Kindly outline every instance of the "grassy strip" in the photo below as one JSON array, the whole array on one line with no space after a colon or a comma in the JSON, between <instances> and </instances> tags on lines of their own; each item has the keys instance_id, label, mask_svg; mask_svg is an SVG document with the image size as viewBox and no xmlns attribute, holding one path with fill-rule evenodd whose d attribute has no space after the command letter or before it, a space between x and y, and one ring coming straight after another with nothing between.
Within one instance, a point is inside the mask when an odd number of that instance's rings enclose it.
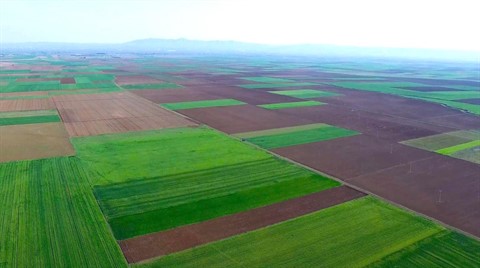
<instances>
[{"instance_id":1,"label":"grassy strip","mask_svg":"<svg viewBox=\"0 0 480 268\"><path fill-rule=\"evenodd\" d=\"M59 116L57 115L45 115L43 116L36 116L18 117L0 118L0 126L13 125L29 124L44 123L55 122L59 122L61 121Z\"/></svg>"},{"instance_id":2,"label":"grassy strip","mask_svg":"<svg viewBox=\"0 0 480 268\"><path fill-rule=\"evenodd\" d=\"M293 87L310 86L319 85L315 83L305 82L295 82L293 83L273 83L255 84L251 84L237 85L240 87L248 89L267 89L278 88Z\"/></svg>"},{"instance_id":3,"label":"grassy strip","mask_svg":"<svg viewBox=\"0 0 480 268\"><path fill-rule=\"evenodd\" d=\"M386 257L368 267L480 267L480 242L462 235L449 231L444 231L422 240L397 252Z\"/></svg>"},{"instance_id":4,"label":"grassy strip","mask_svg":"<svg viewBox=\"0 0 480 268\"><path fill-rule=\"evenodd\" d=\"M211 100L197 101L185 102L167 103L160 105L163 107L167 108L171 110L175 110L192 109L197 108L218 107L228 106L243 105L247 103L232 99L219 99L217 100Z\"/></svg>"},{"instance_id":5,"label":"grassy strip","mask_svg":"<svg viewBox=\"0 0 480 268\"><path fill-rule=\"evenodd\" d=\"M282 95L299 98L314 98L325 97L340 96L340 94L329 92L316 90L308 89L302 89L298 90L294 90L276 91L269 91L270 93Z\"/></svg>"},{"instance_id":6,"label":"grassy strip","mask_svg":"<svg viewBox=\"0 0 480 268\"><path fill-rule=\"evenodd\" d=\"M326 104L321 102L315 101L302 101L301 102L297 102L277 103L271 104L257 105L260 107L267 109L275 110L278 109L284 109L300 107L303 107L318 106Z\"/></svg>"},{"instance_id":7,"label":"grassy strip","mask_svg":"<svg viewBox=\"0 0 480 268\"><path fill-rule=\"evenodd\" d=\"M450 135L450 133L443 133L425 137L413 139L401 142L403 144L408 145L413 147L430 151L435 151L471 141L471 140L466 138L454 135Z\"/></svg>"},{"instance_id":8,"label":"grassy strip","mask_svg":"<svg viewBox=\"0 0 480 268\"><path fill-rule=\"evenodd\" d=\"M122 88L130 90L141 89L170 89L183 88L180 85L172 83L160 83L158 84L139 84L127 85L123 85Z\"/></svg>"},{"instance_id":9,"label":"grassy strip","mask_svg":"<svg viewBox=\"0 0 480 268\"><path fill-rule=\"evenodd\" d=\"M248 138L246 140L263 148L268 149L272 149L290 146L303 144L322 141L334 139L342 137L346 137L359 134L358 132L332 126L327 127L321 127L316 129L312 129L293 132Z\"/></svg>"},{"instance_id":10,"label":"grassy strip","mask_svg":"<svg viewBox=\"0 0 480 268\"><path fill-rule=\"evenodd\" d=\"M173 228L180 226L199 222L215 218L236 213L313 193L340 185L334 181L325 179L315 174L311 174L306 176L278 182L271 181L270 183L247 189L228 192L224 195L203 199L193 202L177 205L164 207L156 210L109 219L109 223L117 239L125 239L140 235L156 232Z\"/></svg>"},{"instance_id":11,"label":"grassy strip","mask_svg":"<svg viewBox=\"0 0 480 268\"><path fill-rule=\"evenodd\" d=\"M242 79L255 82L266 83L295 83L295 81L293 80L280 78L272 77L243 77L240 79Z\"/></svg>"},{"instance_id":12,"label":"grassy strip","mask_svg":"<svg viewBox=\"0 0 480 268\"><path fill-rule=\"evenodd\" d=\"M436 234L443 228L429 221L413 215L371 197L365 197L274 225L181 252L166 256L152 262L138 265L142 267L281 267L361 267L367 265L429 236Z\"/></svg>"},{"instance_id":13,"label":"grassy strip","mask_svg":"<svg viewBox=\"0 0 480 268\"><path fill-rule=\"evenodd\" d=\"M35 111L26 111L6 112L0 112L0 118L12 118L19 117L38 116L54 115L58 115L58 114L56 110L39 110Z\"/></svg>"},{"instance_id":14,"label":"grassy strip","mask_svg":"<svg viewBox=\"0 0 480 268\"><path fill-rule=\"evenodd\" d=\"M90 188L89 179L92 175L76 158L71 157L29 161L20 161L0 164L0 232L3 236L0 240L0 266L13 267L126 267L126 264L118 246L107 226Z\"/></svg>"},{"instance_id":15,"label":"grassy strip","mask_svg":"<svg viewBox=\"0 0 480 268\"><path fill-rule=\"evenodd\" d=\"M437 150L436 152L440 154L449 155L453 154L457 152L475 147L480 146L480 140L475 140L473 141L472 141L464 143L449 147Z\"/></svg>"},{"instance_id":16,"label":"grassy strip","mask_svg":"<svg viewBox=\"0 0 480 268\"><path fill-rule=\"evenodd\" d=\"M234 134L234 136L241 138L249 138L261 136L273 135L278 134L282 134L296 132L304 130L317 129L322 128L326 128L330 127L330 125L322 123L316 123L314 124L310 124L297 126L280 128L271 129L256 131L246 132Z\"/></svg>"}]
</instances>

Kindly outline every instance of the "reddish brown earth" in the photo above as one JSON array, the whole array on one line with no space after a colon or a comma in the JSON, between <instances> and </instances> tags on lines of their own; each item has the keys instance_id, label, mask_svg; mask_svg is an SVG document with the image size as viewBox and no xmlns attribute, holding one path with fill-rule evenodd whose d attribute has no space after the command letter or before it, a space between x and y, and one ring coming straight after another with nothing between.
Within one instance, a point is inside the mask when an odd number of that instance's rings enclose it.
<instances>
[{"instance_id":1,"label":"reddish brown earth","mask_svg":"<svg viewBox=\"0 0 480 268\"><path fill-rule=\"evenodd\" d=\"M74 78L64 78L60 79L61 84L75 84L76 82Z\"/></svg>"},{"instance_id":2,"label":"reddish brown earth","mask_svg":"<svg viewBox=\"0 0 480 268\"><path fill-rule=\"evenodd\" d=\"M480 105L480 98L474 98L476 99L471 99L457 100L460 102L471 104L473 104ZM479 93L480 95L480 92Z\"/></svg>"},{"instance_id":3,"label":"reddish brown earth","mask_svg":"<svg viewBox=\"0 0 480 268\"><path fill-rule=\"evenodd\" d=\"M46 110L55 109L55 106L51 99L47 98L40 98L36 99L28 99L6 100L0 100L0 112L15 111L41 110Z\"/></svg>"},{"instance_id":4,"label":"reddish brown earth","mask_svg":"<svg viewBox=\"0 0 480 268\"><path fill-rule=\"evenodd\" d=\"M129 93L106 93L102 94L66 95L54 97L55 104L68 132L70 136L84 136L133 131L179 127L192 126L196 124L172 112L162 108L144 99Z\"/></svg>"},{"instance_id":5,"label":"reddish brown earth","mask_svg":"<svg viewBox=\"0 0 480 268\"><path fill-rule=\"evenodd\" d=\"M125 85L144 84L148 84L163 83L163 81L156 79L152 77L141 75L133 75L131 76L123 75L121 76L117 76L115 80L116 83L120 85Z\"/></svg>"},{"instance_id":6,"label":"reddish brown earth","mask_svg":"<svg viewBox=\"0 0 480 268\"><path fill-rule=\"evenodd\" d=\"M480 166L466 161L432 153L430 158L414 161L410 164L401 164L390 168L364 174L360 176L348 178L347 182L414 210L439 220L450 225L480 237Z\"/></svg>"},{"instance_id":7,"label":"reddish brown earth","mask_svg":"<svg viewBox=\"0 0 480 268\"><path fill-rule=\"evenodd\" d=\"M170 230L137 237L131 239L120 241L120 245L126 258L129 263L137 262L169 254L187 249L247 232L251 231L313 212L361 197L366 195L347 186L341 186L302 197L285 201L271 205L199 223L181 227Z\"/></svg>"},{"instance_id":8,"label":"reddish brown earth","mask_svg":"<svg viewBox=\"0 0 480 268\"><path fill-rule=\"evenodd\" d=\"M235 133L284 127L311 124L311 120L302 119L294 116L283 115L273 111L250 105L240 105L236 106L203 108L183 110L177 111L183 114L217 129L230 134Z\"/></svg>"}]
</instances>

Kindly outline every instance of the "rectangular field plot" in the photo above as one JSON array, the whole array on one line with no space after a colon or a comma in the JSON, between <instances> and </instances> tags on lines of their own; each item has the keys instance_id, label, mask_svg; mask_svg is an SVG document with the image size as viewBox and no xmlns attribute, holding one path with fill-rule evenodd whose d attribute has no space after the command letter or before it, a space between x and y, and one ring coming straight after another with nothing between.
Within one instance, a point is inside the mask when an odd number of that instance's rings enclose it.
<instances>
[{"instance_id":1,"label":"rectangular field plot","mask_svg":"<svg viewBox=\"0 0 480 268\"><path fill-rule=\"evenodd\" d=\"M103 94L67 95L55 97L55 101L59 112L70 136L84 136L133 131L165 128L169 128L196 125L188 120L144 99L129 93L107 93Z\"/></svg>"},{"instance_id":2,"label":"rectangular field plot","mask_svg":"<svg viewBox=\"0 0 480 268\"><path fill-rule=\"evenodd\" d=\"M29 124L42 123L57 122L61 122L56 110L40 110L38 111L33 111L11 112L0 112L0 126L11 125Z\"/></svg>"},{"instance_id":3,"label":"rectangular field plot","mask_svg":"<svg viewBox=\"0 0 480 268\"><path fill-rule=\"evenodd\" d=\"M160 105L163 107L167 108L171 110L178 110L191 109L198 108L217 107L232 106L239 105L243 105L247 103L232 99L219 99L217 100L207 100L197 101L185 102L167 103Z\"/></svg>"},{"instance_id":4,"label":"rectangular field plot","mask_svg":"<svg viewBox=\"0 0 480 268\"><path fill-rule=\"evenodd\" d=\"M291 83L296 81L288 79L273 77L243 77L240 79L242 79L255 82L266 83Z\"/></svg>"},{"instance_id":5,"label":"rectangular field plot","mask_svg":"<svg viewBox=\"0 0 480 268\"><path fill-rule=\"evenodd\" d=\"M480 241L449 231L445 230L411 245L374 263L370 267L480 267Z\"/></svg>"},{"instance_id":6,"label":"rectangular field plot","mask_svg":"<svg viewBox=\"0 0 480 268\"><path fill-rule=\"evenodd\" d=\"M371 197L364 197L268 227L170 255L139 266L148 267L281 267L286 265L290 267L361 267L371 264L414 243L441 232L443 228L431 222L403 211ZM452 254L459 258L465 253L466 249L454 244L449 245L456 250Z\"/></svg>"},{"instance_id":7,"label":"rectangular field plot","mask_svg":"<svg viewBox=\"0 0 480 268\"><path fill-rule=\"evenodd\" d=\"M434 135L420 138L404 141L401 143L414 147L461 159L480 164L480 131L476 130L463 130L461 131L457 131Z\"/></svg>"},{"instance_id":8,"label":"rectangular field plot","mask_svg":"<svg viewBox=\"0 0 480 268\"><path fill-rule=\"evenodd\" d=\"M140 89L171 89L182 88L182 86L174 83L156 83L154 84L135 84L123 85L121 86L125 89L131 90Z\"/></svg>"},{"instance_id":9,"label":"rectangular field plot","mask_svg":"<svg viewBox=\"0 0 480 268\"><path fill-rule=\"evenodd\" d=\"M55 106L52 100L48 98L36 98L32 99L27 99L5 100L0 100L0 112L22 111L43 110L48 110L55 109Z\"/></svg>"},{"instance_id":10,"label":"rectangular field plot","mask_svg":"<svg viewBox=\"0 0 480 268\"><path fill-rule=\"evenodd\" d=\"M237 136L243 138L247 141L266 149L272 149L315 142L330 140L343 137L346 137L359 134L358 132L333 126L325 124L314 124L304 126L275 129L263 131L235 134Z\"/></svg>"},{"instance_id":11,"label":"rectangular field plot","mask_svg":"<svg viewBox=\"0 0 480 268\"><path fill-rule=\"evenodd\" d=\"M118 239L124 239L202 221L309 194L340 185L339 183L278 159L264 152L206 128L183 128L130 134L109 135L85 138L77 138L73 140L80 158L102 176L96 183L95 194L109 223Z\"/></svg>"},{"instance_id":12,"label":"rectangular field plot","mask_svg":"<svg viewBox=\"0 0 480 268\"><path fill-rule=\"evenodd\" d=\"M271 89L280 88L297 87L301 87L318 85L319 84L308 82L294 82L290 83L269 83L255 84L251 84L237 85L240 87L247 89Z\"/></svg>"},{"instance_id":13,"label":"rectangular field plot","mask_svg":"<svg viewBox=\"0 0 480 268\"><path fill-rule=\"evenodd\" d=\"M269 104L257 105L260 107L267 109L273 110L282 109L295 108L299 107L303 107L318 106L326 104L321 102L315 101L301 101L299 102L295 102L279 103Z\"/></svg>"},{"instance_id":14,"label":"rectangular field plot","mask_svg":"<svg viewBox=\"0 0 480 268\"><path fill-rule=\"evenodd\" d=\"M40 124L35 124L13 125L0 126L0 131L1 135L0 142L0 162L14 161L19 160L26 160L51 157L73 155L75 152L69 140L68 134L65 129L62 123L44 123Z\"/></svg>"},{"instance_id":15,"label":"rectangular field plot","mask_svg":"<svg viewBox=\"0 0 480 268\"><path fill-rule=\"evenodd\" d=\"M126 266L124 259L118 246L103 218L102 214L91 191L89 181L92 175L75 157L27 161L22 161L0 164L0 232L3 236L0 240L0 266L11 267L121 267Z\"/></svg>"},{"instance_id":16,"label":"rectangular field plot","mask_svg":"<svg viewBox=\"0 0 480 268\"><path fill-rule=\"evenodd\" d=\"M308 89L300 89L298 90L291 90L273 91L269 91L270 93L282 95L299 98L303 99L316 98L325 97L340 96L340 94L329 92L316 90Z\"/></svg>"}]
</instances>

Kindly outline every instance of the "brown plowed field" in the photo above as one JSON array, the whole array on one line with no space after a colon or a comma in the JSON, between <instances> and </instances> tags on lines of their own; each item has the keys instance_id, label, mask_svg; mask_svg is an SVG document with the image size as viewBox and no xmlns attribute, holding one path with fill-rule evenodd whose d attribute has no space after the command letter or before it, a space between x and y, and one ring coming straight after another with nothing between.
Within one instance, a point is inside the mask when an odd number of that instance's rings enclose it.
<instances>
[{"instance_id":1,"label":"brown plowed field","mask_svg":"<svg viewBox=\"0 0 480 268\"><path fill-rule=\"evenodd\" d=\"M6 100L0 100L0 112L13 111L18 111L39 110L44 110L55 109L55 106L51 99L47 98L39 98L37 99L28 99Z\"/></svg>"},{"instance_id":2,"label":"brown plowed field","mask_svg":"<svg viewBox=\"0 0 480 268\"><path fill-rule=\"evenodd\" d=\"M237 105L239 106L219 107L205 108L182 110L178 112L227 133L235 133L284 127L301 125L313 123L312 121L282 114L250 105Z\"/></svg>"},{"instance_id":3,"label":"brown plowed field","mask_svg":"<svg viewBox=\"0 0 480 268\"><path fill-rule=\"evenodd\" d=\"M64 78L60 79L61 84L75 84L76 82L74 78Z\"/></svg>"},{"instance_id":4,"label":"brown plowed field","mask_svg":"<svg viewBox=\"0 0 480 268\"><path fill-rule=\"evenodd\" d=\"M123 132L156 129L191 126L196 124L172 112L162 108L146 100L129 93L107 93L101 94L67 95L54 97L55 104L70 136L84 136Z\"/></svg>"},{"instance_id":5,"label":"brown plowed field","mask_svg":"<svg viewBox=\"0 0 480 268\"><path fill-rule=\"evenodd\" d=\"M128 262L132 263L180 251L247 232L297 217L329 207L364 196L364 194L346 186L341 186L302 197L247 211L191 225L181 227L163 232L155 233L121 241L120 245Z\"/></svg>"},{"instance_id":6,"label":"brown plowed field","mask_svg":"<svg viewBox=\"0 0 480 268\"><path fill-rule=\"evenodd\" d=\"M68 134L65 129L62 123L42 123L40 124L12 125L10 126L0 126L0 132L1 136L0 141L0 162L4 162L22 160L27 160L52 157L61 156L74 155L75 152L69 140Z\"/></svg>"},{"instance_id":7,"label":"brown plowed field","mask_svg":"<svg viewBox=\"0 0 480 268\"><path fill-rule=\"evenodd\" d=\"M129 76L125 75L123 76L117 76L115 80L116 83L120 85L125 85L144 84L148 84L163 83L163 81L147 76L139 75Z\"/></svg>"},{"instance_id":8,"label":"brown plowed field","mask_svg":"<svg viewBox=\"0 0 480 268\"><path fill-rule=\"evenodd\" d=\"M471 99L457 100L460 102L471 104L480 105L480 98L474 98L476 99Z\"/></svg>"},{"instance_id":9,"label":"brown plowed field","mask_svg":"<svg viewBox=\"0 0 480 268\"><path fill-rule=\"evenodd\" d=\"M220 97L214 94L207 93L200 91L196 89L190 89L186 88L181 90L175 89L153 90L136 90L132 91L132 93L147 99L151 101L159 104L164 103L178 102L197 101L206 100L221 99L224 97Z\"/></svg>"},{"instance_id":10,"label":"brown plowed field","mask_svg":"<svg viewBox=\"0 0 480 268\"><path fill-rule=\"evenodd\" d=\"M379 171L348 179L349 183L367 190L409 208L480 237L480 165L442 155L434 154L429 158L413 162L412 164L404 164Z\"/></svg>"},{"instance_id":11,"label":"brown plowed field","mask_svg":"<svg viewBox=\"0 0 480 268\"><path fill-rule=\"evenodd\" d=\"M412 161L431 157L433 153L393 142L388 141L365 135L358 135L322 142L320 142L275 149L273 151L283 156L344 180L353 177L377 171Z\"/></svg>"}]
</instances>

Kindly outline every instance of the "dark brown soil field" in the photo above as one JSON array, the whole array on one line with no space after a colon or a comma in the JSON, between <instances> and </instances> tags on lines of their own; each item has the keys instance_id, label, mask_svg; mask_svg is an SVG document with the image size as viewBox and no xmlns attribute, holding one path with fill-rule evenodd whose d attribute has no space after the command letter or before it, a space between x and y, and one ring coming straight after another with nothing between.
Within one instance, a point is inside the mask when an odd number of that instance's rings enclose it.
<instances>
[{"instance_id":1,"label":"dark brown soil field","mask_svg":"<svg viewBox=\"0 0 480 268\"><path fill-rule=\"evenodd\" d=\"M473 104L480 105L480 98L474 98L476 99L471 99L457 100L460 102L471 104Z\"/></svg>"},{"instance_id":2,"label":"dark brown soil field","mask_svg":"<svg viewBox=\"0 0 480 268\"><path fill-rule=\"evenodd\" d=\"M70 136L83 136L132 131L190 126L196 124L176 114L137 96L129 93L107 93L101 94L67 95L54 97L55 104Z\"/></svg>"},{"instance_id":3,"label":"dark brown soil field","mask_svg":"<svg viewBox=\"0 0 480 268\"><path fill-rule=\"evenodd\" d=\"M116 83L120 85L124 85L143 84L148 84L163 83L163 81L147 76L140 75L128 76L124 75L126 76L117 76L115 80Z\"/></svg>"},{"instance_id":4,"label":"dark brown soil field","mask_svg":"<svg viewBox=\"0 0 480 268\"><path fill-rule=\"evenodd\" d=\"M356 135L358 136L346 137L324 142L320 142L275 149L273 151L283 156L344 180L361 175L373 172L412 161L431 157L433 153L411 147L401 144L380 139L366 135Z\"/></svg>"},{"instance_id":5,"label":"dark brown soil field","mask_svg":"<svg viewBox=\"0 0 480 268\"><path fill-rule=\"evenodd\" d=\"M433 86L427 86L423 87L398 87L402 89L421 91L423 92L440 91L456 91L456 89L448 88L449 87Z\"/></svg>"},{"instance_id":6,"label":"dark brown soil field","mask_svg":"<svg viewBox=\"0 0 480 268\"><path fill-rule=\"evenodd\" d=\"M61 84L75 84L76 82L74 78L63 78L60 80Z\"/></svg>"},{"instance_id":7,"label":"dark brown soil field","mask_svg":"<svg viewBox=\"0 0 480 268\"><path fill-rule=\"evenodd\" d=\"M48 98L41 98L37 99L28 99L6 100L0 100L0 112L15 111L41 110L46 110L55 109L55 106L52 100Z\"/></svg>"},{"instance_id":8,"label":"dark brown soil field","mask_svg":"<svg viewBox=\"0 0 480 268\"><path fill-rule=\"evenodd\" d=\"M302 197L247 211L211 220L166 231L133 238L121 241L120 245L128 262L133 263L176 252L250 231L297 217L345 202L364 196L364 194L349 187L341 186Z\"/></svg>"},{"instance_id":9,"label":"dark brown soil field","mask_svg":"<svg viewBox=\"0 0 480 268\"><path fill-rule=\"evenodd\" d=\"M349 183L367 190L402 205L470 233L479 237L480 233L480 191L480 166L469 162L441 155L433 154L430 158L412 162L412 164L403 164L386 169L347 179Z\"/></svg>"},{"instance_id":10,"label":"dark brown soil field","mask_svg":"<svg viewBox=\"0 0 480 268\"><path fill-rule=\"evenodd\" d=\"M180 90L176 89L152 90L137 90L131 91L132 93L147 99L158 104L163 103L180 102L195 101L206 100L221 99L224 98L216 95L203 92L196 89L191 89L188 88Z\"/></svg>"},{"instance_id":11,"label":"dark brown soil field","mask_svg":"<svg viewBox=\"0 0 480 268\"><path fill-rule=\"evenodd\" d=\"M189 117L222 131L230 134L233 133L246 132L250 131L284 127L301 125L313 123L312 121L292 116L285 115L258 107L250 105L237 105L239 106L219 107L205 108L182 110L179 112Z\"/></svg>"},{"instance_id":12,"label":"dark brown soil field","mask_svg":"<svg viewBox=\"0 0 480 268\"><path fill-rule=\"evenodd\" d=\"M1 135L0 142L0 162L35 159L61 156L74 155L75 152L69 140L68 134L65 129L62 123L43 123L39 124L14 125L8 126L0 126L0 131Z\"/></svg>"}]
</instances>

